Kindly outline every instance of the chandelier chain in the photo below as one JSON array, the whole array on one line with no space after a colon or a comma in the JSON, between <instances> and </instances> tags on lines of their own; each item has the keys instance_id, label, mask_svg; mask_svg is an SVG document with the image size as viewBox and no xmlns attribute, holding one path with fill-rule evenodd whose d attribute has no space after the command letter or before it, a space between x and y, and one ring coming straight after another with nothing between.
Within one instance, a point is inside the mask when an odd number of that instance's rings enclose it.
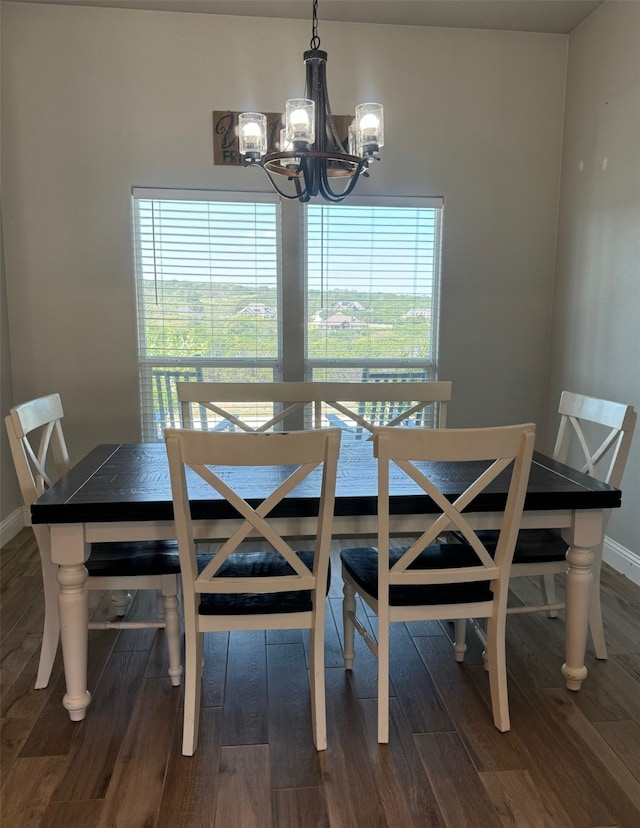
<instances>
[{"instance_id":1,"label":"chandelier chain","mask_svg":"<svg viewBox=\"0 0 640 828\"><path fill-rule=\"evenodd\" d=\"M320 38L318 34L318 25L317 14L318 0L313 0L312 34L312 37L310 41L310 49L315 50L319 49L320 45Z\"/></svg>"}]
</instances>

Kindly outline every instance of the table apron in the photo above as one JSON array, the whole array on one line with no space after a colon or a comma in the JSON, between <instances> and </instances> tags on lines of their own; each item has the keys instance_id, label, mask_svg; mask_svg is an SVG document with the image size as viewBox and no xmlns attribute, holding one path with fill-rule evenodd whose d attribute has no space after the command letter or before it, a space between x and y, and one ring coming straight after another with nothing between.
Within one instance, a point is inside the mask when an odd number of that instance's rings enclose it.
<instances>
[{"instance_id":1,"label":"table apron","mask_svg":"<svg viewBox=\"0 0 640 828\"><path fill-rule=\"evenodd\" d=\"M54 563L67 564L78 560L78 552L73 553L71 546L78 550L80 544L115 541L166 540L175 538L175 527L173 521L114 522L65 524L51 524L52 546L52 556ZM334 518L333 537L373 537L377 530L377 517L373 515L339 516ZM554 510L537 512L531 511L524 513L521 524L522 528L557 528L570 529L578 512ZM225 519L216 521L193 521L194 535L197 539L225 539L241 525L242 521ZM315 518L290 517L272 521L274 528L285 536L306 538L315 536ZM425 530L425 515L392 515L389 528L393 534L415 534ZM477 529L499 528L503 514L487 512L466 515L470 524Z\"/></svg>"}]
</instances>

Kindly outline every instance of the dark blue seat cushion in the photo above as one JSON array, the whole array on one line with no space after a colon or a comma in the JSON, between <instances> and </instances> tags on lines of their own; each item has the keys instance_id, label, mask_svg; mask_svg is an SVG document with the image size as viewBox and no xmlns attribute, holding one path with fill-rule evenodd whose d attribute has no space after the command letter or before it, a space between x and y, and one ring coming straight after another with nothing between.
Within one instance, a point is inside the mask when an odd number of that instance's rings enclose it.
<instances>
[{"instance_id":1,"label":"dark blue seat cushion","mask_svg":"<svg viewBox=\"0 0 640 828\"><path fill-rule=\"evenodd\" d=\"M293 590L291 591L264 593L210 593L202 594L198 613L204 615L241 615L302 612L312 610L311 590ZM244 552L233 553L220 569L219 574L214 577L262 577L294 575L294 570L279 554L271 552ZM298 551L296 553L309 569L313 569L314 551ZM198 559L199 572L203 570L207 563L211 560L211 556L201 555ZM330 584L331 569L329 564L327 583L327 592Z\"/></svg>"},{"instance_id":2,"label":"dark blue seat cushion","mask_svg":"<svg viewBox=\"0 0 640 828\"><path fill-rule=\"evenodd\" d=\"M514 554L514 563L542 562L564 560L568 547L567 543L563 539L559 530L545 529L520 530L518 537Z\"/></svg>"},{"instance_id":3,"label":"dark blue seat cushion","mask_svg":"<svg viewBox=\"0 0 640 828\"><path fill-rule=\"evenodd\" d=\"M123 577L172 574L179 574L180 567L177 543L173 541L141 541L139 542L112 542L92 544L90 557L85 564L90 576L110 576Z\"/></svg>"},{"instance_id":4,"label":"dark blue seat cushion","mask_svg":"<svg viewBox=\"0 0 640 828\"><path fill-rule=\"evenodd\" d=\"M567 544L563 539L559 530L549 529L524 529L519 532L513 559L513 563L534 563L564 560L568 548ZM491 530L481 530L476 533L480 539L486 546L495 548L498 538L498 532ZM464 536L454 533L461 541Z\"/></svg>"},{"instance_id":5,"label":"dark blue seat cushion","mask_svg":"<svg viewBox=\"0 0 640 828\"><path fill-rule=\"evenodd\" d=\"M389 602L391 606L409 606L490 601L493 597L487 581L469 583L421 585L402 587L390 586ZM419 569L425 570L447 568L455 569L461 567L478 565L478 558L472 548L465 544L436 544L426 548L410 566L408 570ZM370 547L341 550L341 559L346 570L357 584L371 596L378 598L378 556L377 549ZM390 566L394 565L409 547L390 548L389 555Z\"/></svg>"}]
</instances>

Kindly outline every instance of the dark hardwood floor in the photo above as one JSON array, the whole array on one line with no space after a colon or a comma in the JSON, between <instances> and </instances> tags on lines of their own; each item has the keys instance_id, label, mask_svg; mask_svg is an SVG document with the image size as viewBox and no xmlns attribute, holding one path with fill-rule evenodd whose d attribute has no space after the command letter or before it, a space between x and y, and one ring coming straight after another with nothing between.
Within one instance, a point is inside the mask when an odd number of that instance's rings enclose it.
<instances>
[{"instance_id":1,"label":"dark hardwood floor","mask_svg":"<svg viewBox=\"0 0 640 828\"><path fill-rule=\"evenodd\" d=\"M564 622L541 614L511 616L507 624L511 732L501 735L492 724L480 648L471 632L465 665L454 662L448 624L424 623L392 627L391 744L379 747L376 741L376 661L359 639L353 675L346 675L341 660L341 582L335 566L326 639L328 751L317 755L311 739L306 637L302 632L214 634L207 637L199 748L192 759L181 755L181 688L171 688L162 631L90 631L89 685L94 697L84 722L71 723L61 705L64 686L60 656L47 690L34 690L42 617L39 559L31 531L25 529L1 551L2 582L1 763L2 825L11 828L103 828L213 828L289 827L392 828L531 826L637 828L640 824L640 589L606 566L604 574L604 614L610 657L605 663L588 656L589 676L579 694L566 691L559 671L563 658ZM91 593L91 605L95 618L110 617L110 596ZM153 607L154 595L136 594L129 616ZM523 579L516 583L520 599L536 586Z\"/></svg>"}]
</instances>

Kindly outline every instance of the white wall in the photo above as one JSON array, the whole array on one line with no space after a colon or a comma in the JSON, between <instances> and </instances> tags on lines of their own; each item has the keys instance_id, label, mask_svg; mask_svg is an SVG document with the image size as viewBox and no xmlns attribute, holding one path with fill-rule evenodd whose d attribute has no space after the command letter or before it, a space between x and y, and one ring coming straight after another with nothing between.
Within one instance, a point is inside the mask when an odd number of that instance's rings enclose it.
<instances>
[{"instance_id":1,"label":"white wall","mask_svg":"<svg viewBox=\"0 0 640 828\"><path fill-rule=\"evenodd\" d=\"M563 389L633 404L640 411L640 2L606 2L570 36L557 265L551 349L549 411L553 410ZM623 509L614 511L607 533L640 563L640 431L638 427L623 481Z\"/></svg>"},{"instance_id":2,"label":"white wall","mask_svg":"<svg viewBox=\"0 0 640 828\"><path fill-rule=\"evenodd\" d=\"M11 459L6 432L3 423L0 427L0 547L22 527L22 513L19 509L21 502L20 494ZM0 408L3 416L13 403L13 393L7 304L6 295L6 283L4 259L4 247L2 229L2 206L0 202ZM1 106L0 108L0 158L1 156ZM1 30L2 7L0 4L0 32Z\"/></svg>"},{"instance_id":3,"label":"white wall","mask_svg":"<svg viewBox=\"0 0 640 828\"><path fill-rule=\"evenodd\" d=\"M53 390L62 392L74 456L100 441L135 440L139 435L138 389L129 197L132 185L240 189L266 186L259 171L212 166L212 109L278 111L287 97L300 93L305 79L302 55L309 38L309 22L5 3L3 25L5 238L15 394L22 399ZM454 382L451 424L479 424L543 419L559 174L566 46L565 36L484 31L322 23L319 34L329 54L328 72L333 111L348 114L359 100L381 99L386 107L386 147L372 179L359 185L361 193L444 195L445 215L440 377Z\"/></svg>"},{"instance_id":4,"label":"white wall","mask_svg":"<svg viewBox=\"0 0 640 828\"><path fill-rule=\"evenodd\" d=\"M304 81L302 54L309 41L309 22L15 3L3 3L3 185L6 259L14 389L17 400L56 390L63 394L71 455L77 457L98 442L134 440L139 436L138 387L129 197L132 186L246 189L267 187L259 171L212 166L212 110L219 109L278 111L286 98L301 93ZM490 31L321 23L322 47L329 51L329 85L334 113L349 113L358 101L377 98L385 103L387 145L371 179L358 185L360 193L438 195L445 197L440 378L454 381L450 425L490 424L543 419L545 409L565 81L567 36Z\"/></svg>"}]
</instances>

